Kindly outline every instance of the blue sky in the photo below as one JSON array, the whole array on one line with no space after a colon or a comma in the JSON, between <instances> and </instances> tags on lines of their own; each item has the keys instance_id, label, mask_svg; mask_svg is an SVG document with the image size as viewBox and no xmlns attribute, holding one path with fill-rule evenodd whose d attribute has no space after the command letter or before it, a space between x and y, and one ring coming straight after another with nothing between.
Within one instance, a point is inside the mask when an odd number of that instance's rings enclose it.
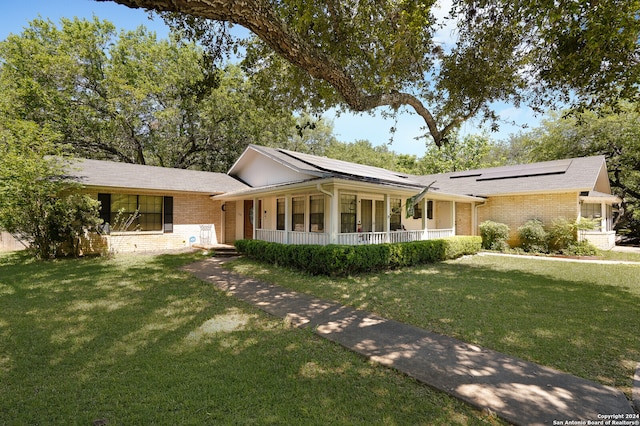
<instances>
[{"instance_id":1,"label":"blue sky","mask_svg":"<svg viewBox=\"0 0 640 426\"><path fill-rule=\"evenodd\" d=\"M160 19L150 20L147 13L142 10L136 10L111 2L98 2L91 0L0 0L0 40L4 40L10 33L20 33L29 22L39 16L50 19L57 24L62 17L71 18L75 16L91 19L93 15L111 21L120 29L134 29L140 25L144 25L157 33L159 37L165 37L169 31ZM324 116L333 121L335 134L342 142L351 142L358 139L366 139L375 145L387 144L391 136L390 129L395 126L397 130L393 138L393 142L390 148L398 153L424 155L425 149L425 139L414 140L419 136L424 134L422 119L416 115L407 113L400 116L397 123L393 120L385 120L377 114L372 116L367 114L357 115L346 113L338 117L329 112ZM508 105L500 105L495 108L503 120L524 124L535 125L539 120L532 112L525 108L516 109ZM505 139L512 133L517 133L521 128L502 124L500 132L490 134L495 139ZM477 122L469 121L462 126L462 134L482 132ZM446 39L448 28L441 32L441 38Z\"/></svg>"}]
</instances>

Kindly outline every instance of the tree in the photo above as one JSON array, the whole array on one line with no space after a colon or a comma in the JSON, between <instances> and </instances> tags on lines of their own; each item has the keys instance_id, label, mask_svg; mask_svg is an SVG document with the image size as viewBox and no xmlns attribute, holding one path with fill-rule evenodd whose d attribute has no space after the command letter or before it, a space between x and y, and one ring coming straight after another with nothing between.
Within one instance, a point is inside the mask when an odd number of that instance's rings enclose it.
<instances>
[{"instance_id":1,"label":"tree","mask_svg":"<svg viewBox=\"0 0 640 426\"><path fill-rule=\"evenodd\" d=\"M252 40L247 49L246 65L256 76L266 95L276 96L279 92L289 104L322 110L338 105L357 111L370 111L379 107L388 107L393 111L404 105L409 106L424 119L428 131L437 146L445 142L447 134L465 120L481 113L488 119L496 118L489 105L494 102L528 103L537 108L553 104L558 97L577 106L608 104L618 99L637 99L640 78L640 52L638 45L640 30L640 0L589 1L493 0L463 0L454 2L450 17L457 25L457 37L452 46L441 46L433 35L443 22L437 22L433 13L434 1L375 0L371 1L227 0L100 0L116 2L127 6L164 12L170 22L193 28L196 35L210 34L205 40L215 40L211 33L225 31L225 26L208 20L240 25L250 30L260 41Z\"/></svg>"},{"instance_id":2,"label":"tree","mask_svg":"<svg viewBox=\"0 0 640 426\"><path fill-rule=\"evenodd\" d=\"M592 112L570 115L559 113L551 113L540 125L529 132L518 135L511 140L515 150L526 155L526 161L532 162L595 155L605 155L613 193L622 198L622 216L617 228L625 228L633 236L640 237L640 114L634 104L621 105L619 110L611 110L605 114L597 114Z\"/></svg>"},{"instance_id":3,"label":"tree","mask_svg":"<svg viewBox=\"0 0 640 426\"><path fill-rule=\"evenodd\" d=\"M499 166L505 164L506 160L502 155L500 146L492 141L489 136L485 134L477 135L465 135L463 138L454 132L449 138L449 143L442 147L428 147L426 154L419 162L419 173L424 174L431 174L460 171L493 167Z\"/></svg>"},{"instance_id":4,"label":"tree","mask_svg":"<svg viewBox=\"0 0 640 426\"><path fill-rule=\"evenodd\" d=\"M248 143L265 144L288 138L294 125L294 119L289 110L256 103L252 86L238 66L212 67L210 57L195 44L178 40L175 35L166 40L157 40L156 35L141 27L134 31L117 32L113 24L95 18L91 21L76 19L62 19L60 27L47 20L36 19L20 34L10 36L0 44L0 91L7 96L0 106L0 114L20 120L29 120L53 129L62 135L62 142L72 146L76 155L83 157L180 168L191 168L213 171L226 171Z\"/></svg>"},{"instance_id":5,"label":"tree","mask_svg":"<svg viewBox=\"0 0 640 426\"><path fill-rule=\"evenodd\" d=\"M64 153L54 144L59 136L49 128L39 126L33 122L19 121L6 121L0 124L0 227L28 244L28 249L36 256L43 259L53 258L64 251L74 255L79 254L80 238L95 230L100 223L98 201L76 191L80 186L67 176L66 163L59 155Z\"/></svg>"}]
</instances>

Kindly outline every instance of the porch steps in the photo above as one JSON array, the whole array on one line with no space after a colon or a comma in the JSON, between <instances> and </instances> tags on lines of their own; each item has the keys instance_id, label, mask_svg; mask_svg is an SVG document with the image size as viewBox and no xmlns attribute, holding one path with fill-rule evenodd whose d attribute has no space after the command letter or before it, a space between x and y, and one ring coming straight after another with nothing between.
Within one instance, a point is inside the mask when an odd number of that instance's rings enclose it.
<instances>
[{"instance_id":1,"label":"porch steps","mask_svg":"<svg viewBox=\"0 0 640 426\"><path fill-rule=\"evenodd\" d=\"M195 244L191 247L205 251L212 252L212 257L230 257L239 256L237 249L232 245L221 244L211 245L199 244Z\"/></svg>"},{"instance_id":2,"label":"porch steps","mask_svg":"<svg viewBox=\"0 0 640 426\"><path fill-rule=\"evenodd\" d=\"M213 257L232 257L239 256L239 254L237 250L234 246L230 246L228 247L217 247L213 249Z\"/></svg>"}]
</instances>

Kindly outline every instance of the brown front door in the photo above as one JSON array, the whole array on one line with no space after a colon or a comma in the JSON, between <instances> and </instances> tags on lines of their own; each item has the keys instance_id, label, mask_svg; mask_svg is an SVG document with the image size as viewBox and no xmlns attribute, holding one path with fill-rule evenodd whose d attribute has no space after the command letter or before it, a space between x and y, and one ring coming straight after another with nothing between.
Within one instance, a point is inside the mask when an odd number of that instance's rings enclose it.
<instances>
[{"instance_id":1,"label":"brown front door","mask_svg":"<svg viewBox=\"0 0 640 426\"><path fill-rule=\"evenodd\" d=\"M253 200L244 200L244 239L253 239L253 219L254 213L253 204Z\"/></svg>"}]
</instances>

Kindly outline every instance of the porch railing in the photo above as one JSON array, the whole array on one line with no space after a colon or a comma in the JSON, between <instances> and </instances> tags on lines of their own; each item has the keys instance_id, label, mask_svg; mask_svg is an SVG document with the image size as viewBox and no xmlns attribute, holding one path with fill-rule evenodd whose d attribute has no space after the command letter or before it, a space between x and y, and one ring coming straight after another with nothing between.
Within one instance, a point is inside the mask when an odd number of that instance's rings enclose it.
<instances>
[{"instance_id":1,"label":"porch railing","mask_svg":"<svg viewBox=\"0 0 640 426\"><path fill-rule=\"evenodd\" d=\"M329 244L329 234L323 233L317 233L293 231L274 230L264 229L256 229L256 239L271 242L275 242L285 244L294 244L298 245L302 244L325 245Z\"/></svg>"},{"instance_id":2,"label":"porch railing","mask_svg":"<svg viewBox=\"0 0 640 426\"><path fill-rule=\"evenodd\" d=\"M383 232L377 232L343 233L338 234L338 244L351 245L376 244L406 242L450 237L454 235L454 229L436 229L430 230L394 231L389 233ZM318 233L291 231L260 229L256 229L256 238L260 240L285 244L305 244L326 245L330 243L330 237L328 233Z\"/></svg>"}]
</instances>

